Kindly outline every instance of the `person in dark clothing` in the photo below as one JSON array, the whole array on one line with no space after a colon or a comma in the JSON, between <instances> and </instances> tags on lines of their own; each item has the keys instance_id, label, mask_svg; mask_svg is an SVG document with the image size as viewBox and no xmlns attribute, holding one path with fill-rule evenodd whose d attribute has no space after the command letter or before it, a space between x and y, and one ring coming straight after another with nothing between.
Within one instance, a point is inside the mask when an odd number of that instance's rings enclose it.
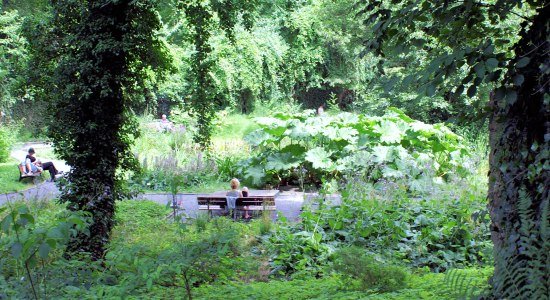
<instances>
[{"instance_id":1,"label":"person in dark clothing","mask_svg":"<svg viewBox=\"0 0 550 300\"><path fill-rule=\"evenodd\" d=\"M29 159L31 163L32 163L41 168L44 170L48 170L50 174L51 180L52 182L55 181L56 175L60 174L60 173L56 168L52 162L45 162L43 163L39 160L38 160L34 157L35 151L33 148L29 148L28 153L25 159Z\"/></svg>"}]
</instances>

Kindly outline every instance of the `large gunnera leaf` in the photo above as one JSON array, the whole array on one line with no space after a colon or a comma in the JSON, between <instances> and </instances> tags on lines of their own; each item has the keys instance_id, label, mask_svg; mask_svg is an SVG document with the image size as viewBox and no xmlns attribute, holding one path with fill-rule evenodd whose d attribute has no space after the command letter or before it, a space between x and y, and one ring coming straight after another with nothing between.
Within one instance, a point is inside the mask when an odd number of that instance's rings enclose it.
<instances>
[{"instance_id":1,"label":"large gunnera leaf","mask_svg":"<svg viewBox=\"0 0 550 300\"><path fill-rule=\"evenodd\" d=\"M332 170L334 168L334 164L330 158L331 153L327 152L324 148L320 147L317 147L310 150L306 153L305 159L310 162L312 163L313 168L318 169Z\"/></svg>"},{"instance_id":2,"label":"large gunnera leaf","mask_svg":"<svg viewBox=\"0 0 550 300\"><path fill-rule=\"evenodd\" d=\"M400 143L403 135L403 133L395 123L390 121L384 120L382 120L379 125L375 127L376 132L380 133L381 135L380 140L381 142L392 143Z\"/></svg>"}]
</instances>

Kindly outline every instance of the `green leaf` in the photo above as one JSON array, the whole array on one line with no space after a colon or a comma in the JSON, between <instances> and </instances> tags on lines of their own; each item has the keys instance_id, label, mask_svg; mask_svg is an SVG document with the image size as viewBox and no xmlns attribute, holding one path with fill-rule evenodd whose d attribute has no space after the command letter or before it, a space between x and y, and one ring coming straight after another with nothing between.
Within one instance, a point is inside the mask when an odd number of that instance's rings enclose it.
<instances>
[{"instance_id":1,"label":"green leaf","mask_svg":"<svg viewBox=\"0 0 550 300\"><path fill-rule=\"evenodd\" d=\"M348 127L342 127L337 130L337 135L336 140L344 140L354 144L357 139L358 132L356 129Z\"/></svg>"},{"instance_id":2,"label":"green leaf","mask_svg":"<svg viewBox=\"0 0 550 300\"><path fill-rule=\"evenodd\" d=\"M147 290L151 290L151 289L153 285L153 279L154 278L150 277L147 279L146 286Z\"/></svg>"},{"instance_id":3,"label":"green leaf","mask_svg":"<svg viewBox=\"0 0 550 300\"><path fill-rule=\"evenodd\" d=\"M49 253L51 249L50 245L47 243L42 243L39 247L38 251L40 256L42 259L46 259L47 258Z\"/></svg>"},{"instance_id":4,"label":"green leaf","mask_svg":"<svg viewBox=\"0 0 550 300\"><path fill-rule=\"evenodd\" d=\"M521 86L523 84L524 80L524 76L521 74L515 75L513 79L514 85L519 86Z\"/></svg>"},{"instance_id":5,"label":"green leaf","mask_svg":"<svg viewBox=\"0 0 550 300\"><path fill-rule=\"evenodd\" d=\"M489 58L485 63L486 66L489 71L492 71L498 67L498 65L499 61L495 58Z\"/></svg>"},{"instance_id":6,"label":"green leaf","mask_svg":"<svg viewBox=\"0 0 550 300\"><path fill-rule=\"evenodd\" d=\"M1 228L3 232L8 233L10 230L13 220L12 214L7 214L1 222Z\"/></svg>"},{"instance_id":7,"label":"green leaf","mask_svg":"<svg viewBox=\"0 0 550 300\"><path fill-rule=\"evenodd\" d=\"M299 139L306 138L317 132L317 127L316 129L314 125L310 127L303 123L298 121L294 125L291 129L286 131L285 133L289 136L294 139ZM309 130L312 129L314 130Z\"/></svg>"},{"instance_id":8,"label":"green leaf","mask_svg":"<svg viewBox=\"0 0 550 300\"><path fill-rule=\"evenodd\" d=\"M483 62L478 62L474 67L474 69L476 73L477 77L482 78L485 76L486 71L485 66Z\"/></svg>"},{"instance_id":9,"label":"green leaf","mask_svg":"<svg viewBox=\"0 0 550 300\"><path fill-rule=\"evenodd\" d=\"M389 161L390 157L390 151L391 147L385 146L375 146L374 148L373 146L372 152L374 156L374 161L379 163L383 163L384 162Z\"/></svg>"},{"instance_id":10,"label":"green leaf","mask_svg":"<svg viewBox=\"0 0 550 300\"><path fill-rule=\"evenodd\" d=\"M402 178L404 177L404 173L401 171L387 166L382 169L382 173L384 177L389 178Z\"/></svg>"},{"instance_id":11,"label":"green leaf","mask_svg":"<svg viewBox=\"0 0 550 300\"><path fill-rule=\"evenodd\" d=\"M505 88L501 87L496 89L495 94L494 96L496 101L500 101L505 98L506 92Z\"/></svg>"},{"instance_id":12,"label":"green leaf","mask_svg":"<svg viewBox=\"0 0 550 300\"><path fill-rule=\"evenodd\" d=\"M244 140L251 145L255 146L259 146L265 142L270 141L273 137L273 136L261 129L258 129L248 134L244 137Z\"/></svg>"},{"instance_id":13,"label":"green leaf","mask_svg":"<svg viewBox=\"0 0 550 300\"><path fill-rule=\"evenodd\" d=\"M330 158L331 153L327 152L324 148L320 147L317 147L310 150L306 153L305 159L310 162L312 163L313 168L318 169L329 169L333 168L333 163L331 159Z\"/></svg>"},{"instance_id":14,"label":"green leaf","mask_svg":"<svg viewBox=\"0 0 550 300\"><path fill-rule=\"evenodd\" d=\"M520 59L516 64L516 68L522 68L528 65L530 61L530 57L524 57Z\"/></svg>"},{"instance_id":15,"label":"green leaf","mask_svg":"<svg viewBox=\"0 0 550 300\"><path fill-rule=\"evenodd\" d=\"M436 92L436 88L434 84L431 84L427 86L426 90L426 94L429 98L430 97L434 96Z\"/></svg>"},{"instance_id":16,"label":"green leaf","mask_svg":"<svg viewBox=\"0 0 550 300\"><path fill-rule=\"evenodd\" d=\"M19 258L22 252L23 247L21 243L17 242L15 242L11 247L11 252L13 256L17 259Z\"/></svg>"},{"instance_id":17,"label":"green leaf","mask_svg":"<svg viewBox=\"0 0 550 300\"><path fill-rule=\"evenodd\" d=\"M376 133L377 132L381 134L381 139L380 137L381 142L392 143L397 143L401 142L402 137L403 133L395 123L387 120L380 121L380 125L375 126Z\"/></svg>"},{"instance_id":18,"label":"green leaf","mask_svg":"<svg viewBox=\"0 0 550 300\"><path fill-rule=\"evenodd\" d=\"M484 49L484 53L485 55L489 55L493 53L495 48L493 44L489 44L487 47L487 48Z\"/></svg>"},{"instance_id":19,"label":"green leaf","mask_svg":"<svg viewBox=\"0 0 550 300\"><path fill-rule=\"evenodd\" d=\"M21 214L20 213L19 220L16 222L19 224L23 226L25 226L30 223L30 224L34 224L34 218L32 215L25 213Z\"/></svg>"},{"instance_id":20,"label":"green leaf","mask_svg":"<svg viewBox=\"0 0 550 300\"><path fill-rule=\"evenodd\" d=\"M299 144L291 144L289 145L288 145L282 149L281 150L282 153L290 153L296 156L302 155L307 151L305 147Z\"/></svg>"},{"instance_id":21,"label":"green leaf","mask_svg":"<svg viewBox=\"0 0 550 300\"><path fill-rule=\"evenodd\" d=\"M254 165L256 166L250 166L246 169L245 174L246 178L251 179L254 184L259 184L265 176L265 172L263 166L259 165Z\"/></svg>"},{"instance_id":22,"label":"green leaf","mask_svg":"<svg viewBox=\"0 0 550 300\"><path fill-rule=\"evenodd\" d=\"M464 91L464 85L461 85L457 87L455 91L455 95L462 95Z\"/></svg>"},{"instance_id":23,"label":"green leaf","mask_svg":"<svg viewBox=\"0 0 550 300\"><path fill-rule=\"evenodd\" d=\"M286 170L296 167L300 165L301 159L295 156L291 153L276 153L271 155L267 158L267 162L265 168L268 170L273 170L277 171Z\"/></svg>"},{"instance_id":24,"label":"green leaf","mask_svg":"<svg viewBox=\"0 0 550 300\"><path fill-rule=\"evenodd\" d=\"M506 93L506 102L510 105L512 105L516 102L517 98L517 92L514 90L508 90Z\"/></svg>"}]
</instances>

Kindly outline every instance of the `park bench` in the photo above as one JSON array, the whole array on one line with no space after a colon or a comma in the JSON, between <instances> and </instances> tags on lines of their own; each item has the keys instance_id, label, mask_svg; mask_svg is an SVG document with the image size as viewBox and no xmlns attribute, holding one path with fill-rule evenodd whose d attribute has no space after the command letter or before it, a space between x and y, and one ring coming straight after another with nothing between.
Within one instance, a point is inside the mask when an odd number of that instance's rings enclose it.
<instances>
[{"instance_id":1,"label":"park bench","mask_svg":"<svg viewBox=\"0 0 550 300\"><path fill-rule=\"evenodd\" d=\"M29 175L22 173L19 167L19 165L16 165L20 175L19 180L20 181L25 180L23 179L31 178L34 184L36 184L38 179L43 179L42 175L42 171L35 172Z\"/></svg>"},{"instance_id":2,"label":"park bench","mask_svg":"<svg viewBox=\"0 0 550 300\"><path fill-rule=\"evenodd\" d=\"M248 207L248 212L259 211L276 211L275 200L275 196L277 192L270 192L262 194L251 195L247 197L240 197L236 199L235 208L233 211L233 218L236 219L237 213L240 212L245 211L244 206ZM210 216L213 211L226 211L227 203L227 198L224 194L216 193L211 195L199 196L197 198L199 210L207 210Z\"/></svg>"}]
</instances>

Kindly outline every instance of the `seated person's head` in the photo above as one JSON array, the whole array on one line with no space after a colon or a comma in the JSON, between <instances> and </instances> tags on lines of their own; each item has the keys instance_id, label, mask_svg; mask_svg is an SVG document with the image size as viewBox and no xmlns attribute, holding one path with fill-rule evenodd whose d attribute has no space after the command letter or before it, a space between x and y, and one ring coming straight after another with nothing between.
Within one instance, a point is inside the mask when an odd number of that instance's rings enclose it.
<instances>
[{"instance_id":1,"label":"seated person's head","mask_svg":"<svg viewBox=\"0 0 550 300\"><path fill-rule=\"evenodd\" d=\"M235 190L239 188L240 184L239 180L235 178L233 178L230 182L231 189Z\"/></svg>"},{"instance_id":2,"label":"seated person's head","mask_svg":"<svg viewBox=\"0 0 550 300\"><path fill-rule=\"evenodd\" d=\"M167 120L167 118L166 114L163 114L161 117L162 120L165 121Z\"/></svg>"},{"instance_id":3,"label":"seated person's head","mask_svg":"<svg viewBox=\"0 0 550 300\"><path fill-rule=\"evenodd\" d=\"M248 192L249 191L247 187L243 187L242 190L244 192Z\"/></svg>"},{"instance_id":4,"label":"seated person's head","mask_svg":"<svg viewBox=\"0 0 550 300\"><path fill-rule=\"evenodd\" d=\"M31 156L35 154L35 152L34 147L33 149L32 147L28 149L28 154L31 155Z\"/></svg>"}]
</instances>

